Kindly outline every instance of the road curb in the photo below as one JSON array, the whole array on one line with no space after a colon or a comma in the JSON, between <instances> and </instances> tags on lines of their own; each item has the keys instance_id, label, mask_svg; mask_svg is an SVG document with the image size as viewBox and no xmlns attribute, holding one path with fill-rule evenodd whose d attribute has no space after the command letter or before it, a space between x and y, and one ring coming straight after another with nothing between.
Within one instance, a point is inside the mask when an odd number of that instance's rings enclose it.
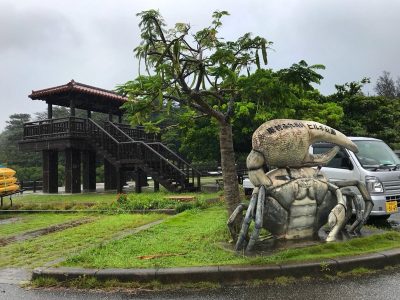
<instances>
[{"instance_id":1,"label":"road curb","mask_svg":"<svg viewBox=\"0 0 400 300\"><path fill-rule=\"evenodd\" d=\"M158 281L162 283L195 282L200 282L204 281L224 283L235 282L258 279L271 279L282 276L299 277L309 276L313 277L326 274L333 275L339 272L344 272L363 267L369 269L381 269L385 267L400 264L400 248L385 251L350 257L342 257L317 261L270 265L236 265L193 267L171 268L129 269L90 269L63 267L57 268L43 267L34 269L32 275L32 279L43 278L53 278L59 281L65 281L85 277L94 277L101 281L111 280L111 279L123 282L145 282Z\"/></svg>"}]
</instances>

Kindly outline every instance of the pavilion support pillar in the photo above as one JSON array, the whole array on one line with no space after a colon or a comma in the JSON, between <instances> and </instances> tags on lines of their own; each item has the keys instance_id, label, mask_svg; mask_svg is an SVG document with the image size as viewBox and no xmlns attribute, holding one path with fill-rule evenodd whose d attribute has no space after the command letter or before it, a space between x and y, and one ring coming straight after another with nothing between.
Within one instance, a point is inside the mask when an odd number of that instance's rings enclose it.
<instances>
[{"instance_id":1,"label":"pavilion support pillar","mask_svg":"<svg viewBox=\"0 0 400 300\"><path fill-rule=\"evenodd\" d=\"M117 188L117 172L117 168L112 165L107 159L104 159L104 190L116 190Z\"/></svg>"},{"instance_id":2,"label":"pavilion support pillar","mask_svg":"<svg viewBox=\"0 0 400 300\"><path fill-rule=\"evenodd\" d=\"M120 113L118 116L118 123L121 124L122 122L122 116Z\"/></svg>"},{"instance_id":3,"label":"pavilion support pillar","mask_svg":"<svg viewBox=\"0 0 400 300\"><path fill-rule=\"evenodd\" d=\"M48 103L47 116L48 114L47 118L49 119L52 119L53 115L53 108L51 103Z\"/></svg>"},{"instance_id":4,"label":"pavilion support pillar","mask_svg":"<svg viewBox=\"0 0 400 300\"><path fill-rule=\"evenodd\" d=\"M83 191L86 192L95 192L96 190L96 153L92 151L83 151L82 154L82 167L83 171L82 175L83 183Z\"/></svg>"},{"instance_id":5,"label":"pavilion support pillar","mask_svg":"<svg viewBox=\"0 0 400 300\"><path fill-rule=\"evenodd\" d=\"M72 148L65 149L65 193L81 193L81 160L80 151Z\"/></svg>"},{"instance_id":6,"label":"pavilion support pillar","mask_svg":"<svg viewBox=\"0 0 400 300\"><path fill-rule=\"evenodd\" d=\"M117 177L116 175L117 192L120 193L124 192L123 191L124 181L124 173L122 169L121 168L117 168L116 173Z\"/></svg>"},{"instance_id":7,"label":"pavilion support pillar","mask_svg":"<svg viewBox=\"0 0 400 300\"><path fill-rule=\"evenodd\" d=\"M87 118L90 119L92 114L91 115L91 111L89 110L87 110Z\"/></svg>"},{"instance_id":8,"label":"pavilion support pillar","mask_svg":"<svg viewBox=\"0 0 400 300\"><path fill-rule=\"evenodd\" d=\"M112 122L113 122L113 114L111 113L109 113L108 118L109 121Z\"/></svg>"},{"instance_id":9,"label":"pavilion support pillar","mask_svg":"<svg viewBox=\"0 0 400 300\"><path fill-rule=\"evenodd\" d=\"M141 183L142 187L145 186L149 186L147 178L147 175L142 169L141 174Z\"/></svg>"},{"instance_id":10,"label":"pavilion support pillar","mask_svg":"<svg viewBox=\"0 0 400 300\"><path fill-rule=\"evenodd\" d=\"M44 150L43 152L42 150L43 166L43 193L58 193L58 152L54 150Z\"/></svg>"},{"instance_id":11,"label":"pavilion support pillar","mask_svg":"<svg viewBox=\"0 0 400 300\"><path fill-rule=\"evenodd\" d=\"M75 117L75 103L74 99L71 99L70 102L70 116Z\"/></svg>"},{"instance_id":12,"label":"pavilion support pillar","mask_svg":"<svg viewBox=\"0 0 400 300\"><path fill-rule=\"evenodd\" d=\"M160 190L160 186L159 181L158 181L153 178L154 184L154 192L158 192Z\"/></svg>"},{"instance_id":13,"label":"pavilion support pillar","mask_svg":"<svg viewBox=\"0 0 400 300\"><path fill-rule=\"evenodd\" d=\"M135 183L135 192L137 193L141 193L142 191L142 177L143 177L142 173L145 173L139 168L137 168L135 174L135 179L134 177Z\"/></svg>"}]
</instances>

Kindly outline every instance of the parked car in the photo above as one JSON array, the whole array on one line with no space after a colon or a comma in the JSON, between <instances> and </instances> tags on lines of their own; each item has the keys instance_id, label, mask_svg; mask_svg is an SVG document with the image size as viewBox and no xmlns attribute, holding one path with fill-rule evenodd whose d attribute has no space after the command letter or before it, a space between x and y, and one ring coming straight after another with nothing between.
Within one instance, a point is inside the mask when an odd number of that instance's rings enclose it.
<instances>
[{"instance_id":1,"label":"parked car","mask_svg":"<svg viewBox=\"0 0 400 300\"><path fill-rule=\"evenodd\" d=\"M333 183L337 181L348 180L359 180L365 183L375 205L370 215L382 218L388 218L392 214L399 212L400 200L400 159L383 141L378 139L365 137L348 137L359 147L359 152L356 154L346 149L342 148L332 160L325 166L321 170L328 179ZM310 147L310 152L316 154L324 153L333 147L333 144L325 143L317 143ZM251 194L254 187L248 178L243 180L243 187L246 194ZM354 188L354 192L358 193L358 189Z\"/></svg>"},{"instance_id":2,"label":"parked car","mask_svg":"<svg viewBox=\"0 0 400 300\"><path fill-rule=\"evenodd\" d=\"M242 185L243 185L245 195L250 195L252 192L254 188L254 186L251 182L249 178L244 178L243 181Z\"/></svg>"},{"instance_id":3,"label":"parked car","mask_svg":"<svg viewBox=\"0 0 400 300\"><path fill-rule=\"evenodd\" d=\"M381 140L373 138L361 137L348 137L358 146L359 152L354 153L346 149L342 148L334 158L325 166L321 170L328 178L332 182L343 180L359 180L365 183L374 203L374 207L370 216L379 216L383 218L388 218L392 214L398 212L398 207L400 204L400 159L392 150L392 149ZM324 143L313 144L311 148L312 153L316 154L325 152L335 145ZM355 188L354 192L358 192Z\"/></svg>"}]
</instances>

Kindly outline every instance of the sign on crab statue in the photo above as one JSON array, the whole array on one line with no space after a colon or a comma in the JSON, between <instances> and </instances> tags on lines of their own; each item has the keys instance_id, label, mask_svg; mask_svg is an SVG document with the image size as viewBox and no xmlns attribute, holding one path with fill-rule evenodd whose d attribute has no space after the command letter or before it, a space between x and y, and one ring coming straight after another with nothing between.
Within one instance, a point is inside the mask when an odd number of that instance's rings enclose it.
<instances>
[{"instance_id":1,"label":"sign on crab statue","mask_svg":"<svg viewBox=\"0 0 400 300\"><path fill-rule=\"evenodd\" d=\"M338 240L341 234L345 231L349 233L359 233L361 228L368 218L373 207L373 203L364 183L354 180L331 183L320 171L321 167L332 159L342 146L354 152L358 152L357 146L341 132L317 122L285 119L277 119L263 123L254 133L252 139L252 150L247 158L247 166L250 180L255 186L249 204L240 204L228 219L228 226L236 243L236 250L251 251L257 241L262 228L268 230L274 238L287 240L306 239L318 238L318 230L327 223L330 229L329 233L326 238L327 242ZM327 142L337 145L325 153L314 155L309 152L310 145L317 142ZM239 236L234 233L233 225L238 217L245 212ZM354 208L356 212L356 220L350 225L346 227L351 217ZM263 169L265 165L277 167L268 173L264 173ZM250 224L254 221L254 229L249 233ZM354 192L355 187L360 193Z\"/></svg>"}]
</instances>

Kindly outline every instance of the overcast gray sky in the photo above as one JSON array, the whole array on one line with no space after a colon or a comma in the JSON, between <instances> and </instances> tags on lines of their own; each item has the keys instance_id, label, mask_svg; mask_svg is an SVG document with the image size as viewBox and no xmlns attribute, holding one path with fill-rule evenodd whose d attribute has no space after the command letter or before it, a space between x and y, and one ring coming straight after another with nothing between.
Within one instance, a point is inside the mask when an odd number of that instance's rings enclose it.
<instances>
[{"instance_id":1,"label":"overcast gray sky","mask_svg":"<svg viewBox=\"0 0 400 300\"><path fill-rule=\"evenodd\" d=\"M126 0L0 0L0 131L4 128L8 116L14 113L33 113L46 110L45 102L29 100L30 91L67 83L70 79L111 90L118 84L137 77L137 65L132 50L139 42L138 18L135 13L152 8L159 9L170 27L177 22L189 22L195 31L209 24L212 12L216 10L228 10L231 16L225 18L220 35L233 40L247 31L262 36L275 43L269 57L270 67L276 69L286 67L302 59L311 64L323 64L328 68L322 73L325 77L319 89L326 95L334 91L334 84L358 80L366 76L374 82L384 69L395 77L400 76L400 40L398 32L400 28L400 0L251 0L245 1L225 0L221 1L163 0L130 1ZM373 83L364 91L373 93Z\"/></svg>"}]
</instances>

